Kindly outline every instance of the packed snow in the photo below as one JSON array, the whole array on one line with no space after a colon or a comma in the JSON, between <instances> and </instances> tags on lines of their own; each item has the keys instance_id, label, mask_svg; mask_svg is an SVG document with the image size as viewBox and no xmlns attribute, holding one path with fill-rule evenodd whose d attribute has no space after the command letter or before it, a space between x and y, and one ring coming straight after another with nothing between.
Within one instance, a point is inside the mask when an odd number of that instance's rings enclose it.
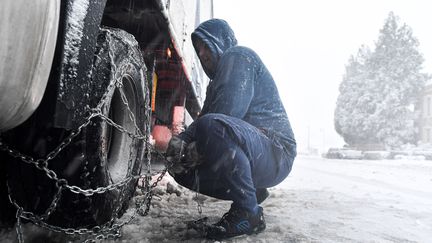
<instances>
[{"instance_id":1,"label":"packed snow","mask_svg":"<svg viewBox=\"0 0 432 243\"><path fill-rule=\"evenodd\" d=\"M293 170L287 179L279 185L270 189L270 197L262 204L268 228L261 234L234 238L225 242L425 242L430 242L432 238L432 161L422 160L333 160L314 157L301 156L296 159ZM122 238L113 242L212 242L202 237L197 231L187 228L187 222L207 216L212 223L229 209L230 203L199 195L180 186L170 176L165 176L156 188L149 215L145 217L138 216L122 229ZM31 242L50 242L81 241L84 239L73 238L55 233L49 233L29 224L23 228L26 241ZM0 232L0 242L16 242L15 229ZM131 207L120 220L127 220L134 212L132 200ZM197 199L202 207L202 215L198 214ZM135 199L143 196L138 193Z\"/></svg>"},{"instance_id":2,"label":"packed snow","mask_svg":"<svg viewBox=\"0 0 432 243\"><path fill-rule=\"evenodd\" d=\"M89 5L89 0L76 0L68 6L69 10L67 14L66 34L65 39L63 63L63 69L68 63L70 66L69 75L76 75L77 70L77 66L79 62L79 52L81 48L81 42L83 37L84 21L87 14L88 9ZM59 85L61 89L68 83L64 81L65 77L62 71ZM60 95L64 95L61 92ZM70 79L73 77L69 77Z\"/></svg>"},{"instance_id":3,"label":"packed snow","mask_svg":"<svg viewBox=\"0 0 432 243\"><path fill-rule=\"evenodd\" d=\"M89 0L76 0L71 4L69 12L67 13L67 17L68 21L66 34L65 43L66 48L63 62L65 63L68 62L77 65L78 63L78 56L81 44L81 40L83 36L84 22L85 17L86 17L89 4Z\"/></svg>"}]
</instances>

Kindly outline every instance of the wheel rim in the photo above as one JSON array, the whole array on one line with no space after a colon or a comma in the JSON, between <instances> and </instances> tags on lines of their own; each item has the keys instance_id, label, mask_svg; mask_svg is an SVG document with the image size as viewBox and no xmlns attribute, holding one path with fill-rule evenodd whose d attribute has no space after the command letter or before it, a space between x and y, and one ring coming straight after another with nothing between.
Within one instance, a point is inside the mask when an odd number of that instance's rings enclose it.
<instances>
[{"instance_id":1,"label":"wheel rim","mask_svg":"<svg viewBox=\"0 0 432 243\"><path fill-rule=\"evenodd\" d=\"M112 126L108 126L107 137L108 147L109 149L107 158L109 175L113 183L119 182L128 176L129 171L135 162L137 149L133 145L133 139L126 134L120 131ZM129 116L130 113L123 101L121 95L119 88L116 88L112 97L109 114L109 118L113 120L117 124L124 128L128 131L133 133L135 130L135 124ZM122 88L128 103L130 110L136 117L137 110L135 86L134 87L133 79L129 76L124 76L122 79Z\"/></svg>"}]
</instances>

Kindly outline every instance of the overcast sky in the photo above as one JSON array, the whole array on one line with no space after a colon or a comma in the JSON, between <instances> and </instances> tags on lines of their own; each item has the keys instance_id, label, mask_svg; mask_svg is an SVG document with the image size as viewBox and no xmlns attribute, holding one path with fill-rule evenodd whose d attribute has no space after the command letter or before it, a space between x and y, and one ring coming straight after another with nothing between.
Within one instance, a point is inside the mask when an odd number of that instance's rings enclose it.
<instances>
[{"instance_id":1,"label":"overcast sky","mask_svg":"<svg viewBox=\"0 0 432 243\"><path fill-rule=\"evenodd\" d=\"M295 1L287 0L214 0L214 16L228 21L235 33L240 45L251 47L259 54L275 79L299 144L299 150L305 150L308 144L321 150L333 146L343 146L343 141L334 130L333 121L333 115L339 87L349 57L356 54L361 45L365 44L372 48L384 23L391 10L400 17L401 23L405 23L413 29L413 34L420 42L420 49L426 60L424 64L424 71L432 74L432 2L425 0L332 0L328 1L320 0L299 0Z\"/></svg>"}]
</instances>

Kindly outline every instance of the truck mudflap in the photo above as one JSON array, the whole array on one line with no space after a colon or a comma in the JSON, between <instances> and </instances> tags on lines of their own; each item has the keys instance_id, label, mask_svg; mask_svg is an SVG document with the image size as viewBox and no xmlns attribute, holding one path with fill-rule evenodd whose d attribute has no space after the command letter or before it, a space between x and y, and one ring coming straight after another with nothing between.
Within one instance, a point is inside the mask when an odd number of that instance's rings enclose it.
<instances>
[{"instance_id":1,"label":"truck mudflap","mask_svg":"<svg viewBox=\"0 0 432 243\"><path fill-rule=\"evenodd\" d=\"M61 61L59 77L51 77L52 79L59 80L57 100L56 100L54 116L54 126L69 129L73 129L83 123L89 109L96 105L91 102L101 97L104 91L92 82L91 75L95 49L106 0L68 0L65 5L62 42L59 42L58 48L63 48L57 50L61 55L60 61Z\"/></svg>"},{"instance_id":2,"label":"truck mudflap","mask_svg":"<svg viewBox=\"0 0 432 243\"><path fill-rule=\"evenodd\" d=\"M0 15L0 113L0 132L10 129L19 125L32 115L40 103L45 91L53 59L57 35L60 11L60 1L45 0L37 1L15 0L6 0L1 2Z\"/></svg>"}]
</instances>

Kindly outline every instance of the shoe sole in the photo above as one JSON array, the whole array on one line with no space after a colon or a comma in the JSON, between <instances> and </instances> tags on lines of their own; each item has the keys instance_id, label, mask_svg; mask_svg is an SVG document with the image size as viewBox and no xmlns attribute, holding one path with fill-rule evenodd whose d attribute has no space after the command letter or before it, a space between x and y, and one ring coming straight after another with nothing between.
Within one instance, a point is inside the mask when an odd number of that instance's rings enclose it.
<instances>
[{"instance_id":1,"label":"shoe sole","mask_svg":"<svg viewBox=\"0 0 432 243\"><path fill-rule=\"evenodd\" d=\"M227 235L224 237L212 237L206 236L207 239L215 240L219 241L229 239L234 239L243 237L252 235L256 235L262 232L266 229L266 225L264 224L260 224L262 225L259 225L250 232L242 234L237 234Z\"/></svg>"}]
</instances>

